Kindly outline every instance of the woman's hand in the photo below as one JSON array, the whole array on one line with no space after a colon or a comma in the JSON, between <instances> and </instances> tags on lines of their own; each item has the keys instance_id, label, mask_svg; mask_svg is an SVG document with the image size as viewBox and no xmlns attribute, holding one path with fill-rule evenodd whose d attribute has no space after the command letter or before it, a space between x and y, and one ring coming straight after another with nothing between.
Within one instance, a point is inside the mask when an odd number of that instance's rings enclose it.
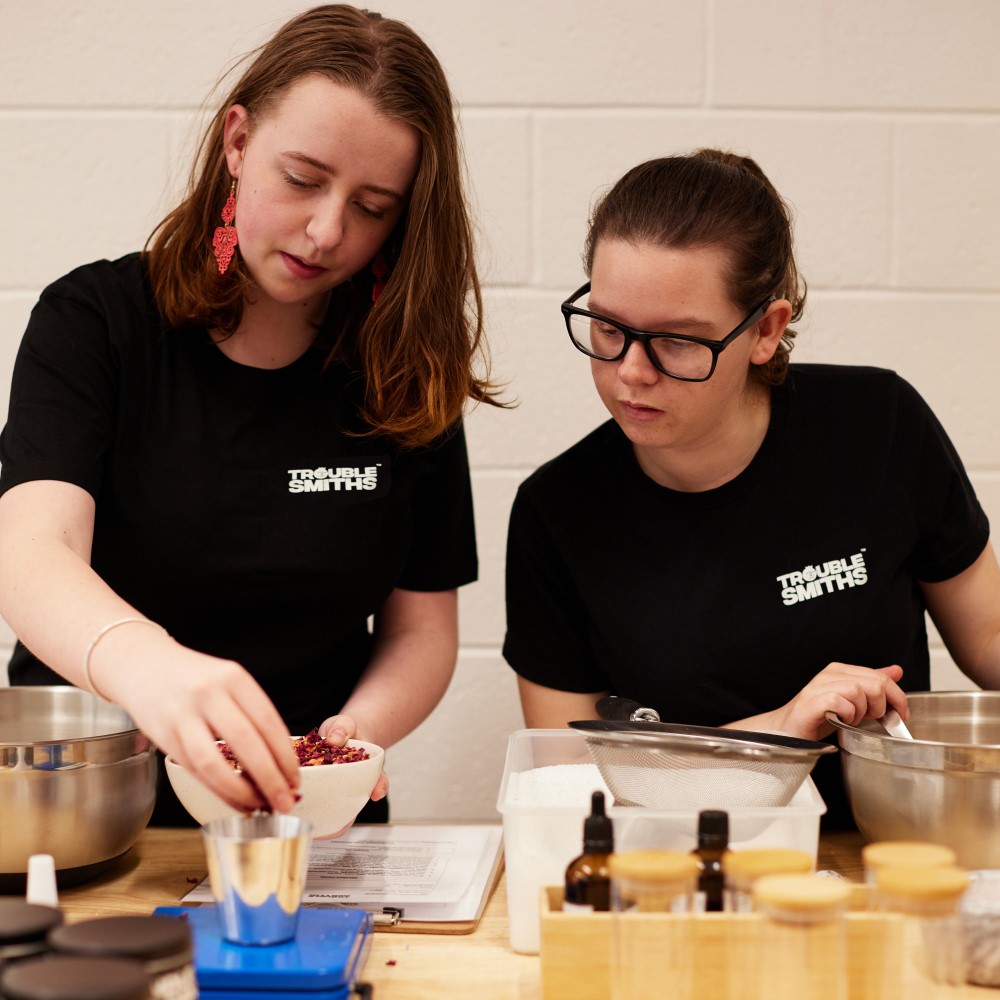
<instances>
[{"instance_id":1,"label":"woman's hand","mask_svg":"<svg viewBox=\"0 0 1000 1000\"><path fill-rule=\"evenodd\" d=\"M832 733L833 727L826 719L826 712L833 712L849 725L856 725L866 717L880 718L890 705L895 708L904 721L910 718L905 695L897 683L904 673L898 664L876 669L840 663L831 663L810 680L799 693L779 709L730 724L732 728L774 730L804 739L818 740Z\"/></svg>"},{"instance_id":2,"label":"woman's hand","mask_svg":"<svg viewBox=\"0 0 1000 1000\"><path fill-rule=\"evenodd\" d=\"M319 734L335 746L344 746L348 740L356 738L364 739L356 736L357 730L356 722L352 716L340 714L328 718L319 726ZM378 801L386 797L389 787L389 779L383 770L370 796L372 801Z\"/></svg>"},{"instance_id":3,"label":"woman's hand","mask_svg":"<svg viewBox=\"0 0 1000 1000\"><path fill-rule=\"evenodd\" d=\"M299 780L298 763L287 728L269 698L249 673L237 663L196 652L141 625L109 633L95 652L94 676L103 693L129 711L139 728L165 753L193 772L206 786L235 809L250 811L265 806L284 813L293 807ZM242 775L222 757L215 742L220 739L228 743L243 769ZM122 669L122 664L143 663L143 670ZM102 661L97 658L106 653L109 659Z\"/></svg>"},{"instance_id":4,"label":"woman's hand","mask_svg":"<svg viewBox=\"0 0 1000 1000\"><path fill-rule=\"evenodd\" d=\"M159 749L193 771L205 785L236 809L251 810L265 803L280 812L291 808L298 783L298 765L287 730L269 698L241 665L190 650L147 624L130 621L142 613L113 592L89 565L96 511L94 497L78 486L56 481L34 481L17 485L0 496L0 612L21 640L44 663L78 686L97 689L108 699L122 705ZM227 741L254 782L234 771L217 750L216 739ZM122 620L122 625L107 632L106 625Z\"/></svg>"},{"instance_id":5,"label":"woman's hand","mask_svg":"<svg viewBox=\"0 0 1000 1000\"><path fill-rule=\"evenodd\" d=\"M328 718L319 726L320 735L341 747L350 738L359 738L387 748L406 735L428 716L445 692L455 667L458 643L456 591L418 592L397 588L389 595L376 616L374 653L341 713ZM373 802L386 798L390 780L383 771L371 794Z\"/></svg>"}]
</instances>

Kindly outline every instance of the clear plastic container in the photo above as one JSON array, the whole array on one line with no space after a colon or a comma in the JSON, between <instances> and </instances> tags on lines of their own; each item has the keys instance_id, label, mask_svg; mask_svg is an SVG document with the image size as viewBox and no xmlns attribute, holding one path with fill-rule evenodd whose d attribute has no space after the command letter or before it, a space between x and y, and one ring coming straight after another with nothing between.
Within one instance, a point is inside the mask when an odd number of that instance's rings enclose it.
<instances>
[{"instance_id":1,"label":"clear plastic container","mask_svg":"<svg viewBox=\"0 0 1000 1000\"><path fill-rule=\"evenodd\" d=\"M753 885L754 906L761 913L760 961L742 995L760 1000L848 1000L848 962L846 916L851 889L847 883L814 875L785 874L761 876Z\"/></svg>"},{"instance_id":2,"label":"clear plastic container","mask_svg":"<svg viewBox=\"0 0 1000 1000\"><path fill-rule=\"evenodd\" d=\"M875 873L875 906L880 912L901 915L903 924L901 937L894 942L895 954L887 957L882 993L884 1000L900 997L919 997L923 1000L942 1000L954 996L967 980L968 959L959 904L969 884L969 876L957 866L919 867L892 866L879 868Z\"/></svg>"},{"instance_id":3,"label":"clear plastic container","mask_svg":"<svg viewBox=\"0 0 1000 1000\"><path fill-rule=\"evenodd\" d=\"M613 854L610 860L612 928L610 977L612 1000L658 1000L668 994L672 1000L690 1000L694 995L694 952L693 903L700 867L696 856L668 850L642 850Z\"/></svg>"},{"instance_id":4,"label":"clear plastic container","mask_svg":"<svg viewBox=\"0 0 1000 1000\"><path fill-rule=\"evenodd\" d=\"M537 955L540 941L540 890L547 886L561 886L568 863L579 854L581 826L589 813L593 790L604 790L608 803L613 800L591 757L582 734L572 729L523 729L511 734L496 808L502 815L510 942L513 951ZM827 810L811 778L807 779L785 807L729 808L729 846L735 850L762 847L789 847L817 855L820 817ZM686 852L696 847L698 810L662 810L611 805L606 809L613 822L616 850L664 848Z\"/></svg>"}]
</instances>

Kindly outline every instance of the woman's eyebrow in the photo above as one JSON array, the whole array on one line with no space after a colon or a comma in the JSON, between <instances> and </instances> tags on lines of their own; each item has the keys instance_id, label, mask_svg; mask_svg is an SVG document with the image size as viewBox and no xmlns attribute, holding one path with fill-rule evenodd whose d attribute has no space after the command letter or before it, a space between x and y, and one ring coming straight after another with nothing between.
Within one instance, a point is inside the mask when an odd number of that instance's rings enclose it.
<instances>
[{"instance_id":1,"label":"woman's eyebrow","mask_svg":"<svg viewBox=\"0 0 1000 1000\"><path fill-rule=\"evenodd\" d=\"M284 155L289 158L307 165L327 174L333 174L334 170L331 166L305 153L297 151L286 151ZM376 185L367 184L362 186L364 190L391 198L402 203L405 199L403 195L393 190Z\"/></svg>"}]
</instances>

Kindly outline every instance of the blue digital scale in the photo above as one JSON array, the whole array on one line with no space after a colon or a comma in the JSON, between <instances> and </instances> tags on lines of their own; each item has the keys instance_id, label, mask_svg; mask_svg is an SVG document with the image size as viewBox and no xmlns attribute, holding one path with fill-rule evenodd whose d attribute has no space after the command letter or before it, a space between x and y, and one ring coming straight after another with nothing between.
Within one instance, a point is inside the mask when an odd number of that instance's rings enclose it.
<instances>
[{"instance_id":1,"label":"blue digital scale","mask_svg":"<svg viewBox=\"0 0 1000 1000\"><path fill-rule=\"evenodd\" d=\"M194 961L200 997L204 1000L345 1000L349 998L370 950L373 916L364 910L327 908L304 908L300 911L296 937L289 942L266 946L237 945L223 939L214 906L158 907L153 914L188 920L194 941Z\"/></svg>"}]
</instances>

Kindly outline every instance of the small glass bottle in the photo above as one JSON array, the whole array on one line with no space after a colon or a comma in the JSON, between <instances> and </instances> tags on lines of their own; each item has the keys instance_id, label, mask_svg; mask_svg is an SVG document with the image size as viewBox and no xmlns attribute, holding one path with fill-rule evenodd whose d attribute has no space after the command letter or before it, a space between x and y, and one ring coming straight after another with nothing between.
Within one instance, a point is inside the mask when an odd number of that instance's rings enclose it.
<instances>
[{"instance_id":1,"label":"small glass bottle","mask_svg":"<svg viewBox=\"0 0 1000 1000\"><path fill-rule=\"evenodd\" d=\"M721 810L702 810L698 817L697 845L693 853L698 860L700 867L695 905L696 911L719 912L724 909L724 886L723 859L728 849L729 832L728 813Z\"/></svg>"},{"instance_id":2,"label":"small glass bottle","mask_svg":"<svg viewBox=\"0 0 1000 1000\"><path fill-rule=\"evenodd\" d=\"M565 872L564 911L608 911L610 907L610 878L608 862L614 846L612 820L605 814L605 801L603 792L595 791L592 795L592 806L591 813L584 822L583 835L583 852L569 864Z\"/></svg>"},{"instance_id":3,"label":"small glass bottle","mask_svg":"<svg viewBox=\"0 0 1000 1000\"><path fill-rule=\"evenodd\" d=\"M967 977L968 963L959 904L969 884L968 874L956 866L920 867L880 867L875 874L876 909L883 913L898 914L903 918L902 937L897 941L896 954L886 962L886 972L882 993L883 998L903 996L919 997L923 1000L944 1000L962 989Z\"/></svg>"},{"instance_id":4,"label":"small glass bottle","mask_svg":"<svg viewBox=\"0 0 1000 1000\"><path fill-rule=\"evenodd\" d=\"M866 883L874 886L879 869L892 866L909 867L926 867L954 866L956 862L956 854L951 848L941 845L927 842L895 840L896 841L878 841L865 845L861 851Z\"/></svg>"},{"instance_id":5,"label":"small glass bottle","mask_svg":"<svg viewBox=\"0 0 1000 1000\"><path fill-rule=\"evenodd\" d=\"M18 962L6 968L0 976L0 995L6 1000L152 1000L149 978L138 963L124 959L95 958L60 955L45 955Z\"/></svg>"},{"instance_id":6,"label":"small glass bottle","mask_svg":"<svg viewBox=\"0 0 1000 1000\"><path fill-rule=\"evenodd\" d=\"M666 989L673 1000L690 1000L693 996L693 970L694 939L692 922L694 893L700 868L697 859L690 854L676 851L650 849L615 853L610 857L611 905L613 920L611 963L611 1000L661 1000Z\"/></svg>"},{"instance_id":7,"label":"small glass bottle","mask_svg":"<svg viewBox=\"0 0 1000 1000\"><path fill-rule=\"evenodd\" d=\"M198 991L193 959L193 945L191 929L187 921L171 917L154 916L111 916L80 921L58 927L49 934L49 943L54 952L66 955L127 959L138 962L150 979L150 995L153 1000L198 1000Z\"/></svg>"},{"instance_id":8,"label":"small glass bottle","mask_svg":"<svg viewBox=\"0 0 1000 1000\"><path fill-rule=\"evenodd\" d=\"M745 995L765 1000L848 1000L848 962L846 917L851 889L847 883L814 875L786 874L762 876L755 881L753 888L754 906L761 914L760 962L757 968L756 984L749 984Z\"/></svg>"},{"instance_id":9,"label":"small glass bottle","mask_svg":"<svg viewBox=\"0 0 1000 1000\"><path fill-rule=\"evenodd\" d=\"M63 922L62 913L57 908L28 903L19 899L0 899L0 971L9 963L48 952L47 934Z\"/></svg>"}]
</instances>

